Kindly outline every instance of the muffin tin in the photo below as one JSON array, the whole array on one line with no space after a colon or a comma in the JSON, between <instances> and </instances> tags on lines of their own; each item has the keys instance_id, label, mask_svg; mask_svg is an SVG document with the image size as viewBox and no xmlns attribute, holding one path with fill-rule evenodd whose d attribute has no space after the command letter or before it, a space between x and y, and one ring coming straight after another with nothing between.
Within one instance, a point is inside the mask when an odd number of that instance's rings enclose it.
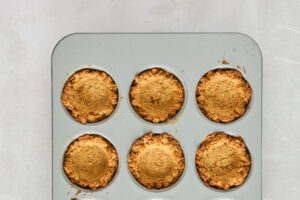
<instances>
[{"instance_id":1,"label":"muffin tin","mask_svg":"<svg viewBox=\"0 0 300 200\"><path fill-rule=\"evenodd\" d=\"M52 94L53 148L53 200L78 198L76 199L99 199L166 200L198 199L213 200L246 200L261 199L261 112L262 56L259 48L253 40L244 34L236 33L175 33L171 34L139 33L120 34L116 33L80 33L68 35L55 46L52 57ZM172 187L162 190L148 190L141 186L132 178L127 165L127 156L133 142L138 138L151 131L155 133L161 133L165 132L171 134L179 141L184 152L186 165L185 172L179 181ZM216 131L221 131L242 136L251 154L252 164L250 173L245 183L239 187L226 191L217 190L206 186L198 176L195 165L195 153L200 143L205 139L207 135ZM83 133L97 133L108 139L116 147L119 157L119 170L114 179L107 187L94 191L85 190L71 184L66 178L62 168L63 155L67 146L76 138ZM96 123L84 125L74 120L61 104L61 94L65 81L76 71L83 68L91 68L103 70L111 76L119 87L119 100L115 112L106 120ZM252 88L253 92L249 110L242 117L235 121L227 124L217 123L206 118L198 108L195 95L197 85L201 77L210 70L216 68L233 68L241 71ZM175 118L167 123L153 124L140 118L131 107L128 96L131 84L136 74L150 67L160 67L176 75L183 84L185 91L185 100L182 108ZM222 62L224 60L230 63Z\"/></svg>"}]
</instances>

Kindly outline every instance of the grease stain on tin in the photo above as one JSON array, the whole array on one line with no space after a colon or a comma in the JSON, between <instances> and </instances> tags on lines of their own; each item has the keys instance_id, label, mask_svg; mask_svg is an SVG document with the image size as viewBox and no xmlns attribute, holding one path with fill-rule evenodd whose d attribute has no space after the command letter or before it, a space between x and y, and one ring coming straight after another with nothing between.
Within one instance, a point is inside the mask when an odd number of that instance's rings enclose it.
<instances>
[{"instance_id":1,"label":"grease stain on tin","mask_svg":"<svg viewBox=\"0 0 300 200\"><path fill-rule=\"evenodd\" d=\"M246 75L247 73L247 72L244 66L243 67L243 71Z\"/></svg>"},{"instance_id":2,"label":"grease stain on tin","mask_svg":"<svg viewBox=\"0 0 300 200\"><path fill-rule=\"evenodd\" d=\"M178 122L178 118L176 117L171 121L170 125L173 125L177 123Z\"/></svg>"},{"instance_id":3,"label":"grease stain on tin","mask_svg":"<svg viewBox=\"0 0 300 200\"><path fill-rule=\"evenodd\" d=\"M225 60L223 60L222 63L224 65L230 65L230 63Z\"/></svg>"},{"instance_id":4,"label":"grease stain on tin","mask_svg":"<svg viewBox=\"0 0 300 200\"><path fill-rule=\"evenodd\" d=\"M78 190L75 195L78 196L81 192L81 190Z\"/></svg>"}]
</instances>

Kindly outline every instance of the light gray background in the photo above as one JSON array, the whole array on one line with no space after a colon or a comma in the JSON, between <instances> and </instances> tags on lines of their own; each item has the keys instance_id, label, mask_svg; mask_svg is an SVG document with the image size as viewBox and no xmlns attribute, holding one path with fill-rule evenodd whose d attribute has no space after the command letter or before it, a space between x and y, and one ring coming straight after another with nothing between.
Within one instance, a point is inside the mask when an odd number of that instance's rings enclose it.
<instances>
[{"instance_id":1,"label":"light gray background","mask_svg":"<svg viewBox=\"0 0 300 200\"><path fill-rule=\"evenodd\" d=\"M261 47L264 59L263 90L263 200L299 199L300 183L300 150L299 146L300 138L300 105L300 65L300 0L212 0L208 1L194 0L133 0L129 1L119 0L94 0L86 1L72 0L67 1L59 0L0 0L0 121L0 199L29 200L51 200L51 71L50 64L51 52L57 41L67 34L74 32L110 32L114 31L131 32L209 31L236 31L246 33L255 39Z\"/></svg>"}]
</instances>

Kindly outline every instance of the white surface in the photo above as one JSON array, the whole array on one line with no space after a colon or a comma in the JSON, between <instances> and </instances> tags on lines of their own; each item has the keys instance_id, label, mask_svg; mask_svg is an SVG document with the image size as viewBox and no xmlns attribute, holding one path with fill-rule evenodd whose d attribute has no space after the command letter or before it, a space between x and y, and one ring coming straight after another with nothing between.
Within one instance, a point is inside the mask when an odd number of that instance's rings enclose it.
<instances>
[{"instance_id":1,"label":"white surface","mask_svg":"<svg viewBox=\"0 0 300 200\"><path fill-rule=\"evenodd\" d=\"M145 31L234 31L246 33L255 39L261 47L264 59L263 102L263 200L299 199L300 177L300 150L299 146L300 138L300 103L300 58L299 54L300 50L300 0L294 0L221 0L202 1L198 0L154 0L150 1L132 0L128 3L123 0L92 0L88 1L36 0L0 0L0 92L0 125L1 129L0 138L0 199L27 200L51 200L51 97L50 60L53 47L60 38L72 32Z\"/></svg>"}]
</instances>

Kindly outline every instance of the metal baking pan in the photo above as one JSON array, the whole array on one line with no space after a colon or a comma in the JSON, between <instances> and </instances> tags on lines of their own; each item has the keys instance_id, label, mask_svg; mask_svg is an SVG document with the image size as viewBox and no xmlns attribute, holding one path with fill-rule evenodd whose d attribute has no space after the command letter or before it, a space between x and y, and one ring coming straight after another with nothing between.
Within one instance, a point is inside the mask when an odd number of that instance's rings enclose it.
<instances>
[{"instance_id":1,"label":"metal baking pan","mask_svg":"<svg viewBox=\"0 0 300 200\"><path fill-rule=\"evenodd\" d=\"M261 200L261 135L262 126L261 121L262 107L262 56L259 48L255 41L246 35L238 33L138 33L76 33L67 36L60 40L53 51L52 60L52 109L53 143L53 200L68 200L73 198L103 200L101 199L118 200L122 199L139 200L180 200L184 199L227 200ZM133 142L139 137L151 131L158 133L166 132L173 135L180 143L184 151L186 162L186 168L184 174L176 185L161 191L146 190L133 180L127 166L127 155ZM205 139L207 135L216 131L221 131L242 136L251 154L252 160L251 171L245 183L240 187L227 191L216 190L205 186L197 174L195 166L195 153L201 141ZM93 191L83 190L67 181L62 169L63 154L68 144L82 133L97 133L110 140L117 150L119 157L119 170L111 184L101 190ZM87 67L103 70L109 73L118 85L119 93L119 102L116 110L109 119L99 123L83 125L72 119L61 103L61 94L63 86L68 77L77 70ZM131 107L128 96L131 83L137 73L154 66L160 67L172 72L183 82L185 89L185 102L181 112L171 122L156 125L142 120L136 115ZM202 76L210 69L221 68L234 68L241 71L251 86L253 91L250 109L240 119L228 124L216 123L209 120L202 114L197 106L195 95L197 84ZM231 64L222 64L223 59Z\"/></svg>"}]
</instances>

